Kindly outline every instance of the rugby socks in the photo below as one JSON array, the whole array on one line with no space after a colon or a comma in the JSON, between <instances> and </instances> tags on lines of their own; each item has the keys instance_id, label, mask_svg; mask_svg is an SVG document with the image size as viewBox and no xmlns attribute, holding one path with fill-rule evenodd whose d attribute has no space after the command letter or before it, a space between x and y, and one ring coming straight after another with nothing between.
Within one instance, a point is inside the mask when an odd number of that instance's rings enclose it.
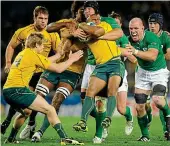
<instances>
[{"instance_id":1,"label":"rugby socks","mask_svg":"<svg viewBox=\"0 0 170 146\"><path fill-rule=\"evenodd\" d=\"M90 116L93 116L91 117L96 118L97 114L98 114L96 108L97 107L94 107L90 114Z\"/></svg>"},{"instance_id":2,"label":"rugby socks","mask_svg":"<svg viewBox=\"0 0 170 146\"><path fill-rule=\"evenodd\" d=\"M162 111L160 109L159 111L159 115L161 122L161 123L163 127L163 132L166 132L167 130L166 125L165 118Z\"/></svg>"},{"instance_id":3,"label":"rugby socks","mask_svg":"<svg viewBox=\"0 0 170 146\"><path fill-rule=\"evenodd\" d=\"M144 136L148 138L149 138L148 124L148 119L147 114L142 117L137 117L138 123L143 137Z\"/></svg>"},{"instance_id":4,"label":"rugby socks","mask_svg":"<svg viewBox=\"0 0 170 146\"><path fill-rule=\"evenodd\" d=\"M5 121L11 122L12 119L16 112L17 111L10 106L8 114Z\"/></svg>"},{"instance_id":5,"label":"rugby socks","mask_svg":"<svg viewBox=\"0 0 170 146\"><path fill-rule=\"evenodd\" d=\"M170 116L170 109L167 103L167 101L165 105L165 106L160 109L164 112L163 113L164 117L169 116Z\"/></svg>"},{"instance_id":6,"label":"rugby socks","mask_svg":"<svg viewBox=\"0 0 170 146\"><path fill-rule=\"evenodd\" d=\"M88 116L91 112L93 109L95 105L94 104L94 98L86 96L85 99L82 109L81 120L85 122L87 121Z\"/></svg>"},{"instance_id":7,"label":"rugby socks","mask_svg":"<svg viewBox=\"0 0 170 146\"><path fill-rule=\"evenodd\" d=\"M57 132L61 139L62 138L67 138L68 137L64 130L62 125L60 124L62 123L57 123L59 124L54 125L54 127L53 127Z\"/></svg>"},{"instance_id":8,"label":"rugby socks","mask_svg":"<svg viewBox=\"0 0 170 146\"><path fill-rule=\"evenodd\" d=\"M45 116L44 119L43 123L40 129L42 133L43 134L50 125L49 121L48 120L47 116Z\"/></svg>"},{"instance_id":9,"label":"rugby socks","mask_svg":"<svg viewBox=\"0 0 170 146\"><path fill-rule=\"evenodd\" d=\"M110 96L108 97L107 106L107 111L106 109L107 113L106 117L109 117L111 120L111 118L116 106L116 100L115 96Z\"/></svg>"},{"instance_id":10,"label":"rugby socks","mask_svg":"<svg viewBox=\"0 0 170 146\"><path fill-rule=\"evenodd\" d=\"M102 138L102 134L103 130L102 124L101 124L103 120L104 120L106 116L106 112L102 112L104 113L97 113L96 118L96 131L95 136L100 137L98 138Z\"/></svg>"},{"instance_id":11,"label":"rugby socks","mask_svg":"<svg viewBox=\"0 0 170 146\"><path fill-rule=\"evenodd\" d=\"M8 138L8 141L11 142L15 139L18 132L18 129L12 128L11 132Z\"/></svg>"},{"instance_id":12,"label":"rugby socks","mask_svg":"<svg viewBox=\"0 0 170 146\"><path fill-rule=\"evenodd\" d=\"M151 106L149 106L146 111L148 118L148 119L149 124L152 120L152 110Z\"/></svg>"},{"instance_id":13,"label":"rugby socks","mask_svg":"<svg viewBox=\"0 0 170 146\"><path fill-rule=\"evenodd\" d=\"M35 125L35 118L37 114L37 112L36 111L32 111L31 116L30 114L28 125L32 126Z\"/></svg>"},{"instance_id":14,"label":"rugby socks","mask_svg":"<svg viewBox=\"0 0 170 146\"><path fill-rule=\"evenodd\" d=\"M126 111L124 115L126 119L126 121L132 121L132 114L130 109L127 105L126 107Z\"/></svg>"}]
</instances>

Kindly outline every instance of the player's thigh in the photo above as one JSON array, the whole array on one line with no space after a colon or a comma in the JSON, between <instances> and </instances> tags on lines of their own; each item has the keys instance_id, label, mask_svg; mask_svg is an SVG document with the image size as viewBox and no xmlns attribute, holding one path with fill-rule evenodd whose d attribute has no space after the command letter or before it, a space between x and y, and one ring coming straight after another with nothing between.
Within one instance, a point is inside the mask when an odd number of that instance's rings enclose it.
<instances>
[{"instance_id":1,"label":"player's thigh","mask_svg":"<svg viewBox=\"0 0 170 146\"><path fill-rule=\"evenodd\" d=\"M45 114L48 112L51 107L52 106L47 103L47 101L41 96L39 95L38 94L33 102L28 108L33 110L41 112Z\"/></svg>"},{"instance_id":2,"label":"player's thigh","mask_svg":"<svg viewBox=\"0 0 170 146\"><path fill-rule=\"evenodd\" d=\"M98 94L96 93L99 93L106 85L106 81L100 78L95 76L91 76L88 89L87 88L86 96L94 97L94 96Z\"/></svg>"}]
</instances>

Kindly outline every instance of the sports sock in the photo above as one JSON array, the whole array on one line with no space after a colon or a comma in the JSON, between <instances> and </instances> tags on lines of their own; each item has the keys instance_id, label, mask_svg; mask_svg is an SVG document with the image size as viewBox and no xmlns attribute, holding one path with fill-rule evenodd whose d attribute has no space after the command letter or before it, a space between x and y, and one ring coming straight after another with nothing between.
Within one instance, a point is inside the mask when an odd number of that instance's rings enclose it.
<instances>
[{"instance_id":1,"label":"sports sock","mask_svg":"<svg viewBox=\"0 0 170 146\"><path fill-rule=\"evenodd\" d=\"M54 127L53 127L57 132L61 139L62 138L67 138L68 137L64 130L62 125L60 124L62 123L57 123L59 124L54 125Z\"/></svg>"},{"instance_id":2,"label":"sports sock","mask_svg":"<svg viewBox=\"0 0 170 146\"><path fill-rule=\"evenodd\" d=\"M107 106L107 112L106 117L109 117L111 120L111 118L116 106L116 100L115 96L110 96L108 97Z\"/></svg>"},{"instance_id":3,"label":"sports sock","mask_svg":"<svg viewBox=\"0 0 170 146\"><path fill-rule=\"evenodd\" d=\"M9 122L11 121L16 112L16 110L12 107L10 106L8 114L5 120Z\"/></svg>"},{"instance_id":4,"label":"sports sock","mask_svg":"<svg viewBox=\"0 0 170 146\"><path fill-rule=\"evenodd\" d=\"M147 114L142 117L137 117L138 123L141 130L142 136L145 136L149 138L148 124L148 119Z\"/></svg>"},{"instance_id":5,"label":"sports sock","mask_svg":"<svg viewBox=\"0 0 170 146\"><path fill-rule=\"evenodd\" d=\"M31 116L30 114L28 125L32 126L35 125L35 118L38 112L36 111L32 111Z\"/></svg>"},{"instance_id":6,"label":"sports sock","mask_svg":"<svg viewBox=\"0 0 170 146\"><path fill-rule=\"evenodd\" d=\"M127 105L126 107L126 111L124 115L126 119L126 121L132 121L132 114L130 109Z\"/></svg>"},{"instance_id":7,"label":"sports sock","mask_svg":"<svg viewBox=\"0 0 170 146\"><path fill-rule=\"evenodd\" d=\"M90 114L94 107L94 98L86 96L82 109L81 120L85 121L86 123L89 114Z\"/></svg>"},{"instance_id":8,"label":"sports sock","mask_svg":"<svg viewBox=\"0 0 170 146\"><path fill-rule=\"evenodd\" d=\"M43 134L50 125L49 121L48 120L47 116L45 116L44 119L43 123L40 129L42 133Z\"/></svg>"},{"instance_id":9,"label":"sports sock","mask_svg":"<svg viewBox=\"0 0 170 146\"><path fill-rule=\"evenodd\" d=\"M165 118L162 111L160 109L159 111L159 115L161 122L161 123L163 127L163 132L167 131Z\"/></svg>"}]
</instances>

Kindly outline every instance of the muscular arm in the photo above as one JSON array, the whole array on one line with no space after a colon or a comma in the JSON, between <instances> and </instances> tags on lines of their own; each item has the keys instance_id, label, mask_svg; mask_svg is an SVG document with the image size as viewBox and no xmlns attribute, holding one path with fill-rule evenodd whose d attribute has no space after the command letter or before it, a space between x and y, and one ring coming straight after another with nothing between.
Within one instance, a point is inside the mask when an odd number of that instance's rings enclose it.
<instances>
[{"instance_id":1,"label":"muscular arm","mask_svg":"<svg viewBox=\"0 0 170 146\"><path fill-rule=\"evenodd\" d=\"M94 37L99 37L103 35L104 35L105 31L102 27L96 26L90 26L85 23L80 23L79 25L79 29L80 28L84 31L90 35L92 35Z\"/></svg>"},{"instance_id":2,"label":"muscular arm","mask_svg":"<svg viewBox=\"0 0 170 146\"><path fill-rule=\"evenodd\" d=\"M66 27L66 22L60 22L58 23L54 22L52 23L51 23L48 25L46 30L48 31L46 32L56 32L60 30L62 28Z\"/></svg>"},{"instance_id":3,"label":"muscular arm","mask_svg":"<svg viewBox=\"0 0 170 146\"><path fill-rule=\"evenodd\" d=\"M97 39L105 40L114 41L122 37L123 36L123 32L120 28L116 28L114 29L113 29L110 31L106 33L102 36Z\"/></svg>"}]
</instances>

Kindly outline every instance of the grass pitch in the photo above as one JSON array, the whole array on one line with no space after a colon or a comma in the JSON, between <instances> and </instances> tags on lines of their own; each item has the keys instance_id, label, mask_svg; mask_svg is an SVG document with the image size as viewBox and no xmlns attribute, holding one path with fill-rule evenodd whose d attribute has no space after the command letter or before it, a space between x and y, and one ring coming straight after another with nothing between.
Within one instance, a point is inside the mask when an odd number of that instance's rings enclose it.
<instances>
[{"instance_id":1,"label":"grass pitch","mask_svg":"<svg viewBox=\"0 0 170 146\"><path fill-rule=\"evenodd\" d=\"M154 117L150 128L150 135L151 141L149 142L139 142L135 140L140 137L140 131L138 126L137 123L136 117L134 117L134 129L131 135L129 136L124 135L125 119L124 117L113 117L112 120L112 124L109 130L109 135L106 140L106 141L99 145L104 146L154 146L170 146L170 140L169 142L164 140L162 128L159 117ZM95 120L91 117L89 117L88 122L88 127L89 131L86 133L81 132L77 132L72 129L72 125L76 123L80 119L76 117L60 117L61 120L65 130L71 138L72 137L73 137L85 143L86 146L92 146L97 145L92 143L92 140L94 136L95 130ZM51 127L50 126L44 134L41 142L37 143L31 143L29 139L27 140L19 141L23 143L19 144L3 144L4 140L6 139L9 134L11 127L12 123L6 132L5 135L1 135L1 145L6 146L4 145L17 146L55 146L60 145L59 140L59 138L55 130ZM43 118L44 117L39 115L38 117L37 115L37 130L41 125ZM19 133L18 135L18 141L19 139ZM2 120L4 119L2 116Z\"/></svg>"}]
</instances>

